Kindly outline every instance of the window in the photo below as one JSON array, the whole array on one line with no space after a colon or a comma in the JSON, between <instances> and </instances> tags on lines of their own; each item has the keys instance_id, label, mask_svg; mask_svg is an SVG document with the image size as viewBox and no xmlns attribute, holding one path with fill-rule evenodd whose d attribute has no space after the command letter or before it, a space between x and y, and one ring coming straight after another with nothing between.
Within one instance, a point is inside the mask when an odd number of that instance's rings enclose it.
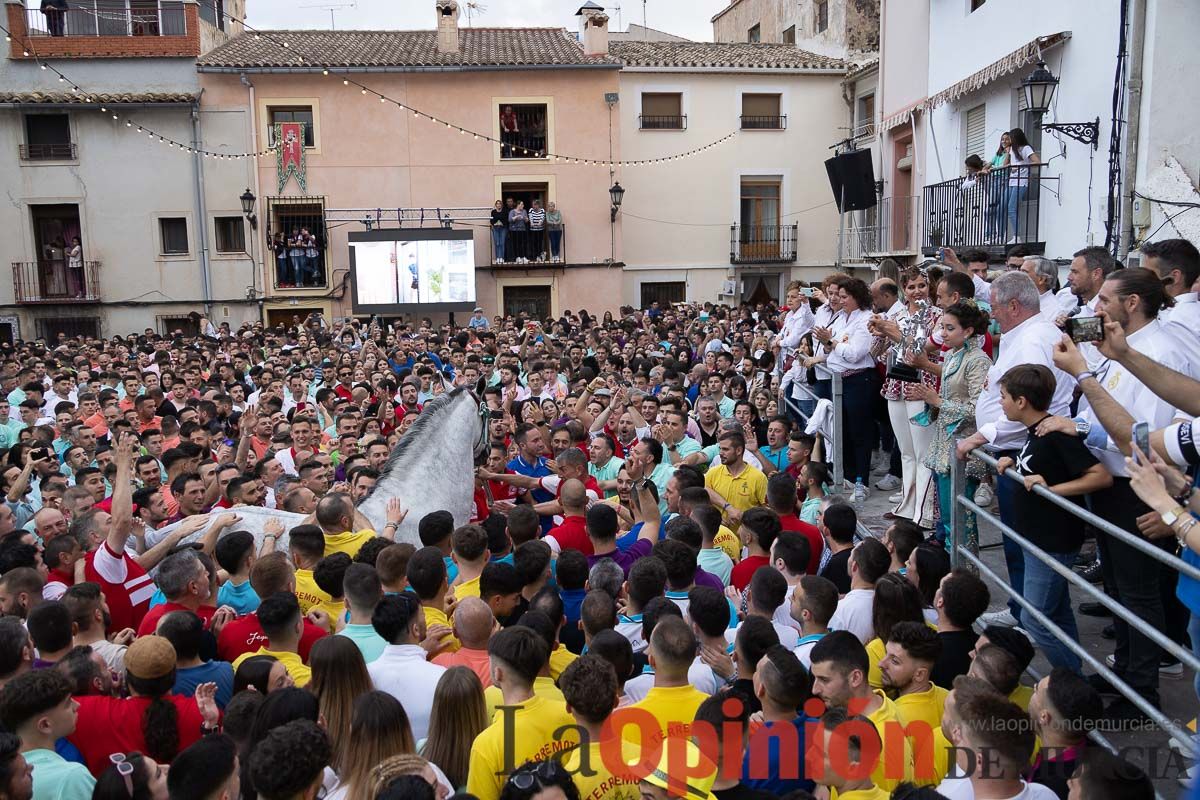
<instances>
[{"instance_id":1,"label":"window","mask_svg":"<svg viewBox=\"0 0 1200 800\"><path fill-rule=\"evenodd\" d=\"M156 319L160 333L165 336L170 337L179 332L188 337L199 335L198 321L189 316L170 316L158 315Z\"/></svg>"},{"instance_id":2,"label":"window","mask_svg":"<svg viewBox=\"0 0 1200 800\"><path fill-rule=\"evenodd\" d=\"M684 302L686 293L686 284L683 280L676 282L643 282L640 287L641 295L641 309L649 308L654 302L658 302L660 307L664 308L675 302Z\"/></svg>"},{"instance_id":3,"label":"window","mask_svg":"<svg viewBox=\"0 0 1200 800\"><path fill-rule=\"evenodd\" d=\"M38 338L44 339L48 342L56 342L59 334L63 334L69 338L80 337L98 339L100 330L99 318L93 317L61 317L40 318L36 320L36 327Z\"/></svg>"},{"instance_id":4,"label":"window","mask_svg":"<svg viewBox=\"0 0 1200 800\"><path fill-rule=\"evenodd\" d=\"M270 147L275 145L274 138L275 134L274 127L275 123L295 122L304 123L304 146L308 148L315 147L315 136L313 112L311 105L301 107L270 107L268 111L271 124L268 131L268 142Z\"/></svg>"},{"instance_id":5,"label":"window","mask_svg":"<svg viewBox=\"0 0 1200 800\"><path fill-rule=\"evenodd\" d=\"M970 11L973 12L979 9L985 4L986 0L970 0Z\"/></svg>"},{"instance_id":6,"label":"window","mask_svg":"<svg viewBox=\"0 0 1200 800\"><path fill-rule=\"evenodd\" d=\"M199 5L199 18L222 31L225 31L224 5L224 0L200 0Z\"/></svg>"},{"instance_id":7,"label":"window","mask_svg":"<svg viewBox=\"0 0 1200 800\"><path fill-rule=\"evenodd\" d=\"M747 42L752 43L759 43L761 40L761 29L759 24L756 24L748 30L747 38Z\"/></svg>"},{"instance_id":8,"label":"window","mask_svg":"<svg viewBox=\"0 0 1200 800\"><path fill-rule=\"evenodd\" d=\"M503 286L504 315L514 317L524 313L531 319L543 320L551 316L551 287L547 285L541 286L519 286Z\"/></svg>"},{"instance_id":9,"label":"window","mask_svg":"<svg viewBox=\"0 0 1200 800\"><path fill-rule=\"evenodd\" d=\"M185 218L179 217L159 218L160 242L161 240L160 252L165 255L180 255L189 253L188 244L187 222Z\"/></svg>"},{"instance_id":10,"label":"window","mask_svg":"<svg viewBox=\"0 0 1200 800\"><path fill-rule=\"evenodd\" d=\"M972 155L980 156L986 162L990 160L986 155L986 106L982 104L968 110L963 118L963 126L964 146L963 155L964 159Z\"/></svg>"},{"instance_id":11,"label":"window","mask_svg":"<svg viewBox=\"0 0 1200 800\"><path fill-rule=\"evenodd\" d=\"M642 112L639 120L641 129L666 129L681 130L686 128L686 118L682 112L682 93L643 93L641 97L641 108Z\"/></svg>"},{"instance_id":12,"label":"window","mask_svg":"<svg viewBox=\"0 0 1200 800\"><path fill-rule=\"evenodd\" d=\"M776 177L742 178L740 186L740 219L736 247L738 261L767 261L778 259L781 254L781 201L782 189L781 180Z\"/></svg>"},{"instance_id":13,"label":"window","mask_svg":"<svg viewBox=\"0 0 1200 800\"><path fill-rule=\"evenodd\" d=\"M275 261L275 286L282 288L319 288L327 286L327 250L328 236L324 214L324 197L287 196L267 198L267 240Z\"/></svg>"},{"instance_id":14,"label":"window","mask_svg":"<svg viewBox=\"0 0 1200 800\"><path fill-rule=\"evenodd\" d=\"M246 249L245 244L244 221L240 216L215 217L215 226L216 250L220 253L244 253Z\"/></svg>"},{"instance_id":15,"label":"window","mask_svg":"<svg viewBox=\"0 0 1200 800\"><path fill-rule=\"evenodd\" d=\"M874 94L869 94L859 98L857 105L857 117L855 131L856 137L861 136L869 137L874 135L875 127L874 123L875 113L875 101Z\"/></svg>"},{"instance_id":16,"label":"window","mask_svg":"<svg viewBox=\"0 0 1200 800\"><path fill-rule=\"evenodd\" d=\"M786 117L781 114L781 94L742 94L741 129L782 129L786 127Z\"/></svg>"},{"instance_id":17,"label":"window","mask_svg":"<svg viewBox=\"0 0 1200 800\"><path fill-rule=\"evenodd\" d=\"M794 45L796 42L796 34L795 25L792 25L783 31L782 38L782 42L786 44L790 44Z\"/></svg>"},{"instance_id":18,"label":"window","mask_svg":"<svg viewBox=\"0 0 1200 800\"><path fill-rule=\"evenodd\" d=\"M71 135L69 114L26 114L24 118L25 128L25 143L21 150L21 158L28 160L70 159L75 156Z\"/></svg>"},{"instance_id":19,"label":"window","mask_svg":"<svg viewBox=\"0 0 1200 800\"><path fill-rule=\"evenodd\" d=\"M820 0L814 4L814 28L817 33L821 33L827 30L829 21L828 16L829 11L827 0Z\"/></svg>"},{"instance_id":20,"label":"window","mask_svg":"<svg viewBox=\"0 0 1200 800\"><path fill-rule=\"evenodd\" d=\"M501 159L543 159L547 157L548 137L548 110L546 104L503 104L498 109L501 144Z\"/></svg>"}]
</instances>

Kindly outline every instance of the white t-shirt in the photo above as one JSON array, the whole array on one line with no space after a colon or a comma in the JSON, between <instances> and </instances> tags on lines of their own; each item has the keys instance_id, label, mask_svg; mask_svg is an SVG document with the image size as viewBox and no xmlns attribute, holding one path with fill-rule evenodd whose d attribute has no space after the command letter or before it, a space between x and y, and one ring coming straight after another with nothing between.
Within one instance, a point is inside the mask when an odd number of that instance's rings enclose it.
<instances>
[{"instance_id":1,"label":"white t-shirt","mask_svg":"<svg viewBox=\"0 0 1200 800\"><path fill-rule=\"evenodd\" d=\"M864 645L874 638L873 615L874 589L853 589L840 600L836 609L828 624L830 630L846 630L854 634Z\"/></svg>"},{"instance_id":2,"label":"white t-shirt","mask_svg":"<svg viewBox=\"0 0 1200 800\"><path fill-rule=\"evenodd\" d=\"M974 800L975 796L974 788L969 778L962 777L944 779L937 787L937 792L949 800ZM1057 795L1049 788L1040 784L1023 783L1023 788L1021 792L1003 800L1057 800Z\"/></svg>"}]
</instances>

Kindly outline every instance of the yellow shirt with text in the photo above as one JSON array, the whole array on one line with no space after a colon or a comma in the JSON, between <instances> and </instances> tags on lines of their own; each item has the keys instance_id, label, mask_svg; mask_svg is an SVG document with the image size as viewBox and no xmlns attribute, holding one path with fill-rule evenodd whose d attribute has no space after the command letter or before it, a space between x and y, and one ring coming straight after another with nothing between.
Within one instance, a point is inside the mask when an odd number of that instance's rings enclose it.
<instances>
[{"instance_id":1,"label":"yellow shirt with text","mask_svg":"<svg viewBox=\"0 0 1200 800\"><path fill-rule=\"evenodd\" d=\"M619 741L593 742L586 746L572 749L563 760L564 767L571 776L579 792L580 800L641 800L638 782L634 780L626 780L619 775L614 775L604 760L604 753L608 751L610 762L619 756L626 765L635 764L641 759L641 748L625 739ZM595 773L588 776L584 772Z\"/></svg>"},{"instance_id":2,"label":"yellow shirt with text","mask_svg":"<svg viewBox=\"0 0 1200 800\"><path fill-rule=\"evenodd\" d=\"M652 687L644 699L628 708L649 712L653 716L659 727L659 742L663 741L670 735L689 736L692 722L699 707L709 696L689 685L677 687ZM623 730L617 729L617 734L637 744L650 745L642 742L640 728L628 724ZM623 709L614 713L621 714L629 709Z\"/></svg>"},{"instance_id":3,"label":"yellow shirt with text","mask_svg":"<svg viewBox=\"0 0 1200 800\"><path fill-rule=\"evenodd\" d=\"M572 727L562 733L561 739L554 736L558 730L575 724L564 703L552 701L535 695L517 708L502 715L475 737L471 750L466 791L482 800L498 800L508 773L527 761L542 761L579 743L578 732ZM506 764L506 752L512 760Z\"/></svg>"},{"instance_id":4,"label":"yellow shirt with text","mask_svg":"<svg viewBox=\"0 0 1200 800\"><path fill-rule=\"evenodd\" d=\"M295 569L296 594L301 613L306 615L312 608L317 607L328 610L330 606L334 604L332 598L318 587L313 576L313 571L306 569ZM336 621L336 613L330 616Z\"/></svg>"},{"instance_id":5,"label":"yellow shirt with text","mask_svg":"<svg viewBox=\"0 0 1200 800\"><path fill-rule=\"evenodd\" d=\"M722 463L707 471L705 478L705 486L720 495L732 506L740 511L745 511L756 506L764 505L766 501L766 491L767 481L765 475L758 469L747 464L736 477L731 476L727 467ZM731 525L730 530L735 529L737 525Z\"/></svg>"},{"instance_id":6,"label":"yellow shirt with text","mask_svg":"<svg viewBox=\"0 0 1200 800\"><path fill-rule=\"evenodd\" d=\"M714 545L724 551L735 564L740 561L741 553L741 542L738 536L731 531L727 526L721 525L717 533L714 537Z\"/></svg>"}]
</instances>

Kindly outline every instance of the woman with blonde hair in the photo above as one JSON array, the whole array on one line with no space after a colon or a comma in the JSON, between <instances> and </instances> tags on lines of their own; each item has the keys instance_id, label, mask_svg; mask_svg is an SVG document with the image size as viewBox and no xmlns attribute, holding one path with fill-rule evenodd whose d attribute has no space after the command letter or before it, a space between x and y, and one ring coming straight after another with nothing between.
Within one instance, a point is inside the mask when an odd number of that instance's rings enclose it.
<instances>
[{"instance_id":1,"label":"woman with blonde hair","mask_svg":"<svg viewBox=\"0 0 1200 800\"><path fill-rule=\"evenodd\" d=\"M408 716L399 700L385 692L374 690L363 694L354 701L348 737L353 744L344 750L345 760L338 774L338 784L329 795L329 800L372 800L370 774L372 769L390 755L416 752Z\"/></svg>"},{"instance_id":2,"label":"woman with blonde hair","mask_svg":"<svg viewBox=\"0 0 1200 800\"><path fill-rule=\"evenodd\" d=\"M354 642L345 636L326 636L313 644L309 659L313 677L306 688L317 697L321 714L333 748L333 754L330 766L340 776L343 772L351 745L351 719L356 698L369 693L374 688L360 650Z\"/></svg>"},{"instance_id":3,"label":"woman with blonde hair","mask_svg":"<svg viewBox=\"0 0 1200 800\"><path fill-rule=\"evenodd\" d=\"M448 669L441 677L435 690L428 737L421 746L421 754L431 762L441 768L453 787L466 787L471 746L476 737L488 724L483 686L474 671L463 665Z\"/></svg>"}]
</instances>

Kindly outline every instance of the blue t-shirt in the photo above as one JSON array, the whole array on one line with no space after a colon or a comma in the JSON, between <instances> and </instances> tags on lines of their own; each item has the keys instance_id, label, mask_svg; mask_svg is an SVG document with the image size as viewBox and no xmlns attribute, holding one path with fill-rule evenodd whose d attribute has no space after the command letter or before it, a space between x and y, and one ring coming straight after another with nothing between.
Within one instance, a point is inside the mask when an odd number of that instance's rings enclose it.
<instances>
[{"instance_id":1,"label":"blue t-shirt","mask_svg":"<svg viewBox=\"0 0 1200 800\"><path fill-rule=\"evenodd\" d=\"M814 787L814 781L804 777L805 724L816 720L806 716L798 716L790 724L794 729L794 741L792 731L779 728L790 723L768 722L752 734L744 757L742 769L742 782L747 787L756 790L765 791L777 796L782 796L798 789L811 792ZM761 763L761 754L765 748L767 755L767 768L765 777ZM781 745L786 756L781 759ZM752 759L757 753L758 759Z\"/></svg>"},{"instance_id":2,"label":"blue t-shirt","mask_svg":"<svg viewBox=\"0 0 1200 800\"><path fill-rule=\"evenodd\" d=\"M178 695L193 696L198 685L208 682L215 682L217 686L215 701L219 708L223 709L230 699L233 691L234 672L231 663L222 661L209 661L193 667L178 668L173 693Z\"/></svg>"},{"instance_id":3,"label":"blue t-shirt","mask_svg":"<svg viewBox=\"0 0 1200 800\"><path fill-rule=\"evenodd\" d=\"M255 612L260 604L260 600L248 580L240 584L235 584L230 580L221 585L218 594L218 606L227 605L233 608L239 616Z\"/></svg>"},{"instance_id":4,"label":"blue t-shirt","mask_svg":"<svg viewBox=\"0 0 1200 800\"><path fill-rule=\"evenodd\" d=\"M507 463L507 469L514 473L530 477L541 478L550 476L554 474L547 464L547 458L539 457L535 463L531 464L518 456ZM531 498L535 504L539 503L548 502L555 499L555 494L539 488L531 490ZM553 518L549 516L541 517L541 528L544 536L554 526Z\"/></svg>"},{"instance_id":5,"label":"blue t-shirt","mask_svg":"<svg viewBox=\"0 0 1200 800\"><path fill-rule=\"evenodd\" d=\"M447 579L449 585L458 577L458 568L452 557L448 556L444 556L443 558L447 574Z\"/></svg>"},{"instance_id":6,"label":"blue t-shirt","mask_svg":"<svg viewBox=\"0 0 1200 800\"><path fill-rule=\"evenodd\" d=\"M564 590L560 589L560 595L563 603L565 616L568 624L573 626L579 621L581 613L581 605L586 594L586 589L570 590Z\"/></svg>"}]
</instances>

